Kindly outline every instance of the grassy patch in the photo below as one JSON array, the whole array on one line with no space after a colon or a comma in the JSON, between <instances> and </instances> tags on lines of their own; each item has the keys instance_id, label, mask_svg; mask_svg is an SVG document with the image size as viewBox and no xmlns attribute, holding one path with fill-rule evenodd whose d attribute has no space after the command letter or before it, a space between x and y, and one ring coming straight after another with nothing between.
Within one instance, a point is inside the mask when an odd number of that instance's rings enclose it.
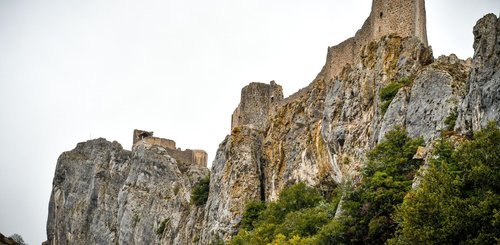
<instances>
[{"instance_id":1,"label":"grassy patch","mask_svg":"<svg viewBox=\"0 0 500 245\"><path fill-rule=\"evenodd\" d=\"M158 228L156 230L156 234L159 236L163 235L163 233L165 230L166 226L169 222L171 220L167 219L164 219L160 224Z\"/></svg>"},{"instance_id":2,"label":"grassy patch","mask_svg":"<svg viewBox=\"0 0 500 245\"><path fill-rule=\"evenodd\" d=\"M390 104L394 98L397 94L400 88L411 85L413 81L413 79L409 77L405 77L397 81L394 81L388 84L382 88L381 89L379 94L381 102L380 111L381 109L382 114L385 114Z\"/></svg>"}]
</instances>

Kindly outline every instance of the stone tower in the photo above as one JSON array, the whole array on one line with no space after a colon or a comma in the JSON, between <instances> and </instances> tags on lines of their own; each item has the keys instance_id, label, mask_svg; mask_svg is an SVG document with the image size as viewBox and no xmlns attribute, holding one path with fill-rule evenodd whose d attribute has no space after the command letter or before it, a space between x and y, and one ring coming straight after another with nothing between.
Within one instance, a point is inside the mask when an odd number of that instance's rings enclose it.
<instances>
[{"instance_id":1,"label":"stone tower","mask_svg":"<svg viewBox=\"0 0 500 245\"><path fill-rule=\"evenodd\" d=\"M427 45L426 20L425 0L373 0L371 13L368 21L372 22L372 39L377 40L383 36L394 33L402 37L413 36L419 38L421 42Z\"/></svg>"},{"instance_id":2,"label":"stone tower","mask_svg":"<svg viewBox=\"0 0 500 245\"><path fill-rule=\"evenodd\" d=\"M272 81L269 84L259 83L253 82L243 88L241 92L241 98L240 103L233 113L232 118L231 128L243 125L251 125L262 130L265 125L268 115L276 103L283 99L283 91L281 86Z\"/></svg>"},{"instance_id":3,"label":"stone tower","mask_svg":"<svg viewBox=\"0 0 500 245\"><path fill-rule=\"evenodd\" d=\"M361 48L370 42L378 40L385 35L394 34L403 37L417 37L424 45L428 46L426 26L426 19L425 0L373 0L370 16L366 20L361 28L356 32L355 36L350 38L335 46L329 48L326 67L324 67L336 75L341 72L343 67L349 64L355 64L360 54Z\"/></svg>"}]
</instances>

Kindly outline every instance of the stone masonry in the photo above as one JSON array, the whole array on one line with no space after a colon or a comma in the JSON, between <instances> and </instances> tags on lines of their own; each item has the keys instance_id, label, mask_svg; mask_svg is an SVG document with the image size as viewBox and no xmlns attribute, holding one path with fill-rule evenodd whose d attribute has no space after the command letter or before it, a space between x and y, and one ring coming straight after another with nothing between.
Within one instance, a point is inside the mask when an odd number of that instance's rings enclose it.
<instances>
[{"instance_id":1,"label":"stone masonry","mask_svg":"<svg viewBox=\"0 0 500 245\"><path fill-rule=\"evenodd\" d=\"M282 87L271 80L270 84L258 83L251 83L243 88L241 92L241 98L240 103L233 113L232 118L231 128L243 125L251 125L262 130L265 125L268 115L271 110L279 101L283 99L283 94Z\"/></svg>"},{"instance_id":2,"label":"stone masonry","mask_svg":"<svg viewBox=\"0 0 500 245\"><path fill-rule=\"evenodd\" d=\"M165 149L169 155L176 159L178 163L189 164L194 164L205 167L207 166L207 162L208 154L203 150L190 150L192 149L181 150L180 148L176 148L176 142L172 140L163 138L153 137L153 132L146 131L140 130L135 129L133 135L133 148L139 145L143 145L148 147L155 146L159 146Z\"/></svg>"},{"instance_id":3,"label":"stone masonry","mask_svg":"<svg viewBox=\"0 0 500 245\"><path fill-rule=\"evenodd\" d=\"M355 36L348 39L335 46L329 47L326 63L322 73L326 70L328 74L335 76L339 74L346 65L353 65L358 64L363 55L363 47L373 41L377 41L387 35L396 35L402 37L415 37L426 46L428 45L426 27L426 19L425 0L373 0L372 7L370 15L364 23L361 29L356 32ZM271 80L270 84L258 83L251 83L242 89L240 103L233 113L232 118L231 128L243 125L250 125L258 129L264 130L265 128L267 117L274 108L281 103L290 99L290 98L283 99L282 87ZM306 90L297 92L296 95L303 94Z\"/></svg>"},{"instance_id":4,"label":"stone masonry","mask_svg":"<svg viewBox=\"0 0 500 245\"><path fill-rule=\"evenodd\" d=\"M350 38L335 46L329 47L326 68L330 70L334 74L339 74L346 65L355 65L362 53L361 48L370 42L379 40L382 37L390 34L394 34L403 37L417 37L423 44L427 45L426 17L425 0L373 0L372 5L372 9L370 15L364 23L361 29L356 32L355 36Z\"/></svg>"}]
</instances>

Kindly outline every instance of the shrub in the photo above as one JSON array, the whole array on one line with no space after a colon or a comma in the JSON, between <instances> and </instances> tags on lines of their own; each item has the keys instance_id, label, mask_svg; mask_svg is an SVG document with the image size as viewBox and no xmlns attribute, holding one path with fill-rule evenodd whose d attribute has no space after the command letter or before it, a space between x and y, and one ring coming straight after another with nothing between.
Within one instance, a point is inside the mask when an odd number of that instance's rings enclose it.
<instances>
[{"instance_id":1,"label":"shrub","mask_svg":"<svg viewBox=\"0 0 500 245\"><path fill-rule=\"evenodd\" d=\"M400 88L411 85L412 81L412 79L408 77L405 77L397 81L394 81L381 88L379 94L381 102L380 109L383 115L385 113L389 106L392 101L397 94Z\"/></svg>"},{"instance_id":2,"label":"shrub","mask_svg":"<svg viewBox=\"0 0 500 245\"><path fill-rule=\"evenodd\" d=\"M158 236L164 235L163 234L166 227L167 223L169 223L170 220L168 219L164 219L160 224L158 228L155 231Z\"/></svg>"},{"instance_id":3,"label":"shrub","mask_svg":"<svg viewBox=\"0 0 500 245\"><path fill-rule=\"evenodd\" d=\"M11 238L12 239L20 245L26 245L26 244L23 239L22 236L16 233L12 235L8 238Z\"/></svg>"},{"instance_id":4,"label":"shrub","mask_svg":"<svg viewBox=\"0 0 500 245\"><path fill-rule=\"evenodd\" d=\"M423 139L410 139L402 127L387 133L384 140L368 153L368 161L362 171L363 181L356 189L346 190L344 199L342 203L343 215L322 227L317 236L318 244L382 244L394 235L396 224L392 218L397 206L401 204L406 193L411 187L414 174L422 162L412 159L418 147L423 144Z\"/></svg>"},{"instance_id":5,"label":"shrub","mask_svg":"<svg viewBox=\"0 0 500 245\"><path fill-rule=\"evenodd\" d=\"M455 110L454 110L446 117L444 123L446 126L446 130L449 131L453 131L455 126L458 115L457 111Z\"/></svg>"},{"instance_id":6,"label":"shrub","mask_svg":"<svg viewBox=\"0 0 500 245\"><path fill-rule=\"evenodd\" d=\"M395 216L399 224L397 236L389 241L392 244L407 244L411 243L428 244L495 244L499 242L500 234L500 130L491 122L484 130L475 133L474 139L455 149L452 143L442 140L435 148L434 155L425 174L422 179L418 188L411 191L406 195L402 206L398 210Z\"/></svg>"},{"instance_id":7,"label":"shrub","mask_svg":"<svg viewBox=\"0 0 500 245\"><path fill-rule=\"evenodd\" d=\"M241 229L245 229L250 231L254 229L255 225L254 223L258 220L260 214L266 207L265 203L261 201L251 201L246 205L241 222Z\"/></svg>"},{"instance_id":8,"label":"shrub","mask_svg":"<svg viewBox=\"0 0 500 245\"><path fill-rule=\"evenodd\" d=\"M299 236L310 236L315 234L319 230L321 226L327 223L333 218L335 211L335 207L325 202L319 191L302 183L299 183L286 188L281 192L278 201L266 204L254 201L248 203L243 215L241 228L238 234L231 240L230 244L259 244L280 243L284 238L285 240L295 238L294 243L301 242L307 241ZM307 243L311 242L309 239Z\"/></svg>"},{"instance_id":9,"label":"shrub","mask_svg":"<svg viewBox=\"0 0 500 245\"><path fill-rule=\"evenodd\" d=\"M195 204L197 206L201 206L206 204L208 198L210 185L210 174L204 178L199 181L193 188L191 195L191 203Z\"/></svg>"},{"instance_id":10,"label":"shrub","mask_svg":"<svg viewBox=\"0 0 500 245\"><path fill-rule=\"evenodd\" d=\"M388 84L380 90L380 96L381 100L386 101L391 101L396 95L398 91L402 86L403 88L403 84L398 82L392 82Z\"/></svg>"},{"instance_id":11,"label":"shrub","mask_svg":"<svg viewBox=\"0 0 500 245\"><path fill-rule=\"evenodd\" d=\"M391 100L385 101L382 102L380 108L380 109L383 115L384 114L385 114L392 101L392 98Z\"/></svg>"}]
</instances>

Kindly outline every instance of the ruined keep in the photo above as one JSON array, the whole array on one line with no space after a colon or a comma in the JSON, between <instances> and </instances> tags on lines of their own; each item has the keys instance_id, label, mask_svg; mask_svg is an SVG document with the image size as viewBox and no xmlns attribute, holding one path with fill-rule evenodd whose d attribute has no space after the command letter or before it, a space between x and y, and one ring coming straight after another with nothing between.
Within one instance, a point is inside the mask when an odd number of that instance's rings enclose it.
<instances>
[{"instance_id":1,"label":"ruined keep","mask_svg":"<svg viewBox=\"0 0 500 245\"><path fill-rule=\"evenodd\" d=\"M253 82L243 88L241 92L241 99L239 104L232 115L231 128L233 128L242 125L251 125L257 128L263 128L270 111L279 101L283 99L283 91L281 86L272 81L269 84Z\"/></svg>"},{"instance_id":2,"label":"ruined keep","mask_svg":"<svg viewBox=\"0 0 500 245\"><path fill-rule=\"evenodd\" d=\"M356 64L362 53L362 47L373 41L377 41L382 37L390 34L394 34L403 37L416 37L424 44L428 46L426 26L426 19L425 0L407 0L403 1L387 0L373 0L371 12L369 16L364 23L361 29L356 32L355 36L348 39L335 46L329 47L327 61L325 68L330 70L334 74L339 74L346 65L352 65Z\"/></svg>"},{"instance_id":3,"label":"ruined keep","mask_svg":"<svg viewBox=\"0 0 500 245\"><path fill-rule=\"evenodd\" d=\"M190 164L194 164L205 167L207 166L207 162L208 154L203 150L190 150L192 149L181 150L180 148L176 148L176 142L172 140L157 137L153 137L153 132L140 130L135 129L133 133L133 148L134 148L140 145L143 145L147 147L155 146L159 146L165 149L169 155L176 159L178 163Z\"/></svg>"},{"instance_id":4,"label":"ruined keep","mask_svg":"<svg viewBox=\"0 0 500 245\"><path fill-rule=\"evenodd\" d=\"M425 0L406 0L402 1L390 0L373 0L371 12L361 28L356 32L355 36L348 39L335 46L329 47L325 66L320 74L327 73L336 76L348 65L357 65L363 56L363 47L373 41L377 41L387 35L396 35L402 37L416 37L423 45L428 46L426 26L426 19ZM241 92L241 99L239 104L232 115L231 128L243 125L250 125L256 128L263 130L268 116L276 105L302 95L305 91L300 91L286 99L283 99L282 87L271 80L270 84L259 83L253 82L243 88Z\"/></svg>"}]
</instances>

